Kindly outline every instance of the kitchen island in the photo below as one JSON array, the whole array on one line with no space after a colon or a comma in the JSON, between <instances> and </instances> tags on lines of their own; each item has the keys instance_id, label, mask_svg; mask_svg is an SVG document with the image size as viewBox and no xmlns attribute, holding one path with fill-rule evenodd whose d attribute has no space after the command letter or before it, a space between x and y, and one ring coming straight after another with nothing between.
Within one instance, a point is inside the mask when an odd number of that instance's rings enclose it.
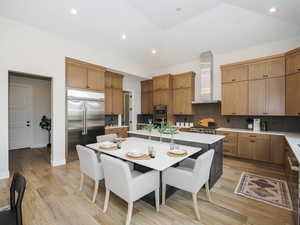
<instances>
[{"instance_id":1,"label":"kitchen island","mask_svg":"<svg viewBox=\"0 0 300 225\"><path fill-rule=\"evenodd\" d=\"M215 152L211 169L210 175L209 185L211 189L219 179L223 173L223 140L225 136L219 135L204 134L198 133L184 132L180 132L174 135L174 143L177 144L189 146L202 148L202 151L191 156L191 158L196 158L205 152L210 149L214 149ZM171 142L171 135L167 134L161 134L155 130L150 133L145 130L137 130L135 131L129 131L127 136L132 137L145 138L146 140L150 136L152 140L160 141L165 142Z\"/></svg>"}]
</instances>

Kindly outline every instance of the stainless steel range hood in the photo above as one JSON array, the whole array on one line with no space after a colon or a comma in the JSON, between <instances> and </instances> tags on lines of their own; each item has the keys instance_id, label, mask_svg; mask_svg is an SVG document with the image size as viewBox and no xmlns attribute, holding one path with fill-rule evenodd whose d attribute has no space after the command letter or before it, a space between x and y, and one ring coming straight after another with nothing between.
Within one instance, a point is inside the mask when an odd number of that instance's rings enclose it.
<instances>
[{"instance_id":1,"label":"stainless steel range hood","mask_svg":"<svg viewBox=\"0 0 300 225\"><path fill-rule=\"evenodd\" d=\"M200 70L198 74L196 74L195 85L195 101L191 102L194 104L214 103L218 103L219 101L213 99L213 55L211 51L207 51L200 54Z\"/></svg>"}]
</instances>

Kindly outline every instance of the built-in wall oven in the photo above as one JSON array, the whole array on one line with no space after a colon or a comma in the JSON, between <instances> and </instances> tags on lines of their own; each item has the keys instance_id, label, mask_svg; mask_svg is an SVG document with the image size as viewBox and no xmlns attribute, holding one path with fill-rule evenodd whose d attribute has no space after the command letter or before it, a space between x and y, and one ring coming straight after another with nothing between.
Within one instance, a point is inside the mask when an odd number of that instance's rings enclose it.
<instances>
[{"instance_id":1,"label":"built-in wall oven","mask_svg":"<svg viewBox=\"0 0 300 225\"><path fill-rule=\"evenodd\" d=\"M156 105L158 106L154 106L153 111L153 119L154 119L153 123L157 125L159 125L164 122L167 122L167 106L165 105Z\"/></svg>"},{"instance_id":2,"label":"built-in wall oven","mask_svg":"<svg viewBox=\"0 0 300 225\"><path fill-rule=\"evenodd\" d=\"M299 178L299 164L293 152L290 148L288 144L287 143L286 150L285 154L286 152L285 161L286 159L285 165L285 169L287 180L288 186L290 193L293 206L293 212L294 220L296 225L300 225L299 215L300 217L299 208L299 198L300 200L299 191L299 183L300 185Z\"/></svg>"}]
</instances>

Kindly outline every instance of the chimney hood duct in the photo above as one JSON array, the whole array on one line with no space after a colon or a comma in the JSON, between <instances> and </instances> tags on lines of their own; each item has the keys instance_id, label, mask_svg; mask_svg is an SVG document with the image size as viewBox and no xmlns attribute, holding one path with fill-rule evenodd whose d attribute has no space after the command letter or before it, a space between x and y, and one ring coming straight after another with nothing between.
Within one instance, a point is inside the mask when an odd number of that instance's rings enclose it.
<instances>
[{"instance_id":1,"label":"chimney hood duct","mask_svg":"<svg viewBox=\"0 0 300 225\"><path fill-rule=\"evenodd\" d=\"M218 103L219 101L213 99L213 55L211 51L207 51L200 54L200 70L195 79L195 101L191 102L194 104L213 103Z\"/></svg>"}]
</instances>

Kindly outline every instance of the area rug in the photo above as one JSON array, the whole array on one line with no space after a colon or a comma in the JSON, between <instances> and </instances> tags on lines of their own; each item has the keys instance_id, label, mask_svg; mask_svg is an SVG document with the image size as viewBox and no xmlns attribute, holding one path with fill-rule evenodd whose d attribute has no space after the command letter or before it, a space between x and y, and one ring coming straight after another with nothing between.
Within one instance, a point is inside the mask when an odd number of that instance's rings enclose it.
<instances>
[{"instance_id":1,"label":"area rug","mask_svg":"<svg viewBox=\"0 0 300 225\"><path fill-rule=\"evenodd\" d=\"M269 204L275 206L289 210L292 210L292 204L290 195L286 181L280 180L275 179L244 172L241 176L239 183L236 188L234 193L242 196Z\"/></svg>"}]
</instances>

